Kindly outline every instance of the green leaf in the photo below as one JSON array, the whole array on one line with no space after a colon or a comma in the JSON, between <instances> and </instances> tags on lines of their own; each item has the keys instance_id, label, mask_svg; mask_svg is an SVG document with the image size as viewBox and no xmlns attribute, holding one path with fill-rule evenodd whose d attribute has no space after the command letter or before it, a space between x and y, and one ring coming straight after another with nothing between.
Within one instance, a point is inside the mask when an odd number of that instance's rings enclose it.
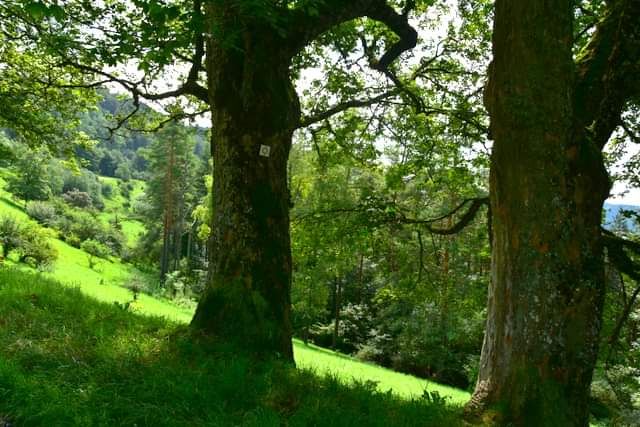
<instances>
[{"instance_id":1,"label":"green leaf","mask_svg":"<svg viewBox=\"0 0 640 427\"><path fill-rule=\"evenodd\" d=\"M25 9L28 14L34 19L40 22L44 17L49 15L49 11L48 7L44 4L39 2L30 2L25 5Z\"/></svg>"},{"instance_id":2,"label":"green leaf","mask_svg":"<svg viewBox=\"0 0 640 427\"><path fill-rule=\"evenodd\" d=\"M58 21L62 21L65 17L65 13L63 7L62 7L58 5L51 5L48 9L48 15L49 15L53 17Z\"/></svg>"}]
</instances>

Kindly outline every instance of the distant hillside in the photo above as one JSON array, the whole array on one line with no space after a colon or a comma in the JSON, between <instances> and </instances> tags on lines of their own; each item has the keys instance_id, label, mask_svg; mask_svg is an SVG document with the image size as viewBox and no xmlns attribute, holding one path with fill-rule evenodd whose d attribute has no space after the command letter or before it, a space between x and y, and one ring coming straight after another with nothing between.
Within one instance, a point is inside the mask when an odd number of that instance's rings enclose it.
<instances>
[{"instance_id":1,"label":"distant hillside","mask_svg":"<svg viewBox=\"0 0 640 427\"><path fill-rule=\"evenodd\" d=\"M124 116L131 112L133 107L131 99L105 91L100 91L102 99L98 104L98 109L84 113L81 119L81 129L99 142L91 151L78 150L77 155L85 161L86 168L99 175L124 179L145 179L148 163L146 151L157 136L153 133L130 132L123 128L114 133L110 133L109 129L114 127L114 118ZM209 156L209 144L207 140L207 129L189 126L196 141L195 154L203 158ZM148 114L155 114L151 108L142 103L141 112Z\"/></svg>"},{"instance_id":2,"label":"distant hillside","mask_svg":"<svg viewBox=\"0 0 640 427\"><path fill-rule=\"evenodd\" d=\"M615 204L605 203L604 207L605 213L604 223L605 227L610 229L613 228L617 216L621 214L626 211L631 211L636 213L640 216L640 206L621 204ZM625 218L622 223L630 230L638 230L638 224L632 216L631 218Z\"/></svg>"}]
</instances>

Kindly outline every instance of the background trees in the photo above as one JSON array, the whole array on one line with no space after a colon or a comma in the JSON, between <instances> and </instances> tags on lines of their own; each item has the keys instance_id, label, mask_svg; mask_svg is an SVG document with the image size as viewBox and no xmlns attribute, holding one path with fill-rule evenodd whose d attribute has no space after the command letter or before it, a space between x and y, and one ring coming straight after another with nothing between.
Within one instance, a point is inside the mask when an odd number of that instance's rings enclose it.
<instances>
[{"instance_id":1,"label":"background trees","mask_svg":"<svg viewBox=\"0 0 640 427\"><path fill-rule=\"evenodd\" d=\"M51 183L49 179L49 158L46 154L24 150L18 155L14 165L14 175L9 178L8 183L8 190L23 200L26 206L27 202L33 200L48 200L52 194Z\"/></svg>"},{"instance_id":2,"label":"background trees","mask_svg":"<svg viewBox=\"0 0 640 427\"><path fill-rule=\"evenodd\" d=\"M207 161L195 156L194 150L196 141L186 128L171 125L159 133L156 140L149 148L148 160L149 170L146 193L146 205L143 213L147 227L147 245L161 241L159 250L153 247L146 248L160 254L160 277L163 282L166 274L172 271L180 269L180 260L193 252L196 241L194 237L195 232L192 214L196 204L204 195L204 183L201 178L206 169L200 164ZM161 218L162 222L157 221Z\"/></svg>"}]
</instances>

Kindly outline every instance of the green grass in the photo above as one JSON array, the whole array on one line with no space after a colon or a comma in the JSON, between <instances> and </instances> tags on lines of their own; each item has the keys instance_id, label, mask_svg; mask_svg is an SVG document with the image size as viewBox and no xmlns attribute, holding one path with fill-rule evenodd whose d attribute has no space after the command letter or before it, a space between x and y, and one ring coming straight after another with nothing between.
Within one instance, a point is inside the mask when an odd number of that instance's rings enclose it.
<instances>
[{"instance_id":1,"label":"green grass","mask_svg":"<svg viewBox=\"0 0 640 427\"><path fill-rule=\"evenodd\" d=\"M78 290L65 287L41 275L5 268L0 270L0 419L27 426L113 426L117 425L192 426L445 426L461 425L458 408L418 398L409 399L378 391L370 382L353 382L347 386L336 377L320 377L307 370L297 370L280 363L255 362L229 347L192 338L184 327L161 318L137 315L87 297Z\"/></svg>"},{"instance_id":2,"label":"green grass","mask_svg":"<svg viewBox=\"0 0 640 427\"><path fill-rule=\"evenodd\" d=\"M369 386L375 384L379 392L391 391L394 396L409 400L419 398L425 390L434 391L445 397L453 404L462 404L468 400L469 394L460 390L399 373L312 345L306 346L298 340L294 340L294 349L296 361L299 367L312 371L319 375L330 375L341 382L357 386L360 381L370 381ZM54 279L67 288L73 288L99 301L111 304L131 301L133 294L122 286L137 278L148 280L142 273L131 266L117 260L100 262L98 266L91 269L85 252L53 238L52 242L60 255L52 271L44 273L37 279ZM164 318L179 324L188 323L193 314L191 310L177 306L169 301L142 294L132 306L133 313ZM21 220L29 220L22 208L11 201L10 195L2 190L3 184L0 177L0 214L10 214ZM112 216L124 200L117 194L106 208ZM6 262L26 277L35 278L26 273L33 270L23 265L14 265L10 261ZM111 183L117 188L116 179L100 177L100 179ZM142 191L142 183L137 183L133 193Z\"/></svg>"},{"instance_id":3,"label":"green grass","mask_svg":"<svg viewBox=\"0 0 640 427\"><path fill-rule=\"evenodd\" d=\"M115 302L126 303L132 299L132 293L127 289L122 287L133 281L140 280L149 283L154 279L129 264L125 264L116 259L108 260L100 260L94 269L89 268L89 263L87 255L84 251L73 247L58 239L51 239L52 244L58 252L58 257L50 272L45 272L43 276L57 280L65 286L78 288L84 293L98 300L111 303ZM161 316L180 322L187 322L193 314L190 310L176 306L165 301L142 294L133 308L143 314ZM30 221L29 217L22 208L13 201L10 194L4 190L4 181L0 177L0 215L10 215L22 221ZM6 263L24 271L33 271L33 269L23 264L16 264L9 259Z\"/></svg>"},{"instance_id":4,"label":"green grass","mask_svg":"<svg viewBox=\"0 0 640 427\"><path fill-rule=\"evenodd\" d=\"M5 190L6 182L3 176L0 176L0 214L5 215L9 215L14 217L20 220L25 220L29 219L28 215L24 211L24 206L19 205L17 201L13 199L11 194ZM5 169L4 174L8 173Z\"/></svg>"},{"instance_id":5,"label":"green grass","mask_svg":"<svg viewBox=\"0 0 640 427\"><path fill-rule=\"evenodd\" d=\"M321 374L332 373L345 381L362 380L376 381L379 389L383 391L391 390L398 395L406 397L420 396L425 389L438 392L442 395L450 398L452 403L464 403L470 396L466 392L362 362L355 359L314 346L306 346L298 340L294 340L294 347L297 363L302 367L312 369ZM50 274L45 272L45 276L58 280L66 286L77 287L84 293L101 301L123 303L131 300L131 292L121 287L126 282L143 274L130 266L116 261L112 262L102 261L95 270L89 269L87 257L84 252L58 240L52 240L59 253L59 258ZM164 317L185 324L191 319L192 311L146 295L142 295L133 307L137 313ZM0 214L7 209L0 198ZM23 269L29 269L24 266L19 267ZM23 216L27 215L19 211Z\"/></svg>"},{"instance_id":6,"label":"green grass","mask_svg":"<svg viewBox=\"0 0 640 427\"><path fill-rule=\"evenodd\" d=\"M106 224L114 219L117 215L122 226L122 231L127 239L127 244L131 247L135 245L140 237L145 231L144 225L138 220L131 216L131 208L124 208L125 202L133 203L144 194L145 182L138 180L131 180L134 189L131 191L129 200L125 199L121 194L118 183L122 181L112 177L99 176L100 183L110 183L113 189L113 195L109 198L103 198L105 205L105 209L97 216Z\"/></svg>"},{"instance_id":7,"label":"green grass","mask_svg":"<svg viewBox=\"0 0 640 427\"><path fill-rule=\"evenodd\" d=\"M449 402L462 405L469 400L470 394L462 390L446 386L423 379L393 371L373 364L366 363L339 353L313 345L306 346L298 340L294 340L294 349L296 362L299 367L312 370L320 374L332 374L348 382L367 380L377 383L378 390L384 392L389 391L401 397L410 398L420 397L424 391L435 392L447 398Z\"/></svg>"}]
</instances>

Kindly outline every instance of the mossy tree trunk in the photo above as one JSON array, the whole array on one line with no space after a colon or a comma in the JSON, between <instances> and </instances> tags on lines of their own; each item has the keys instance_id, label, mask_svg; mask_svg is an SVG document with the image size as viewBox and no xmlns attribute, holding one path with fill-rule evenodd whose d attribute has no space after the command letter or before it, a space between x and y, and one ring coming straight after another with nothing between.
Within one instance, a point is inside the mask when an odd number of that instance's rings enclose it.
<instances>
[{"instance_id":1,"label":"mossy tree trunk","mask_svg":"<svg viewBox=\"0 0 640 427\"><path fill-rule=\"evenodd\" d=\"M483 416L485 422L513 425L586 426L588 422L588 399L592 375L597 356L604 291L603 251L600 236L601 208L610 188L598 146L587 135L574 109L574 63L572 57L572 0L534 0L521 2L497 0L493 40L494 56L484 100L491 115L491 132L495 141L491 160L492 270L488 306L488 318L477 385L468 409Z\"/></svg>"},{"instance_id":2,"label":"mossy tree trunk","mask_svg":"<svg viewBox=\"0 0 640 427\"><path fill-rule=\"evenodd\" d=\"M300 116L299 102L289 76L290 58L281 47L283 42L274 31L252 27L236 45L210 39L207 53L209 98L213 116L212 151L214 163L212 247L209 284L193 318L192 326L262 353L275 354L293 361L291 337L292 333L290 314L291 258L289 230L289 203L287 183L287 163L292 137Z\"/></svg>"}]
</instances>

